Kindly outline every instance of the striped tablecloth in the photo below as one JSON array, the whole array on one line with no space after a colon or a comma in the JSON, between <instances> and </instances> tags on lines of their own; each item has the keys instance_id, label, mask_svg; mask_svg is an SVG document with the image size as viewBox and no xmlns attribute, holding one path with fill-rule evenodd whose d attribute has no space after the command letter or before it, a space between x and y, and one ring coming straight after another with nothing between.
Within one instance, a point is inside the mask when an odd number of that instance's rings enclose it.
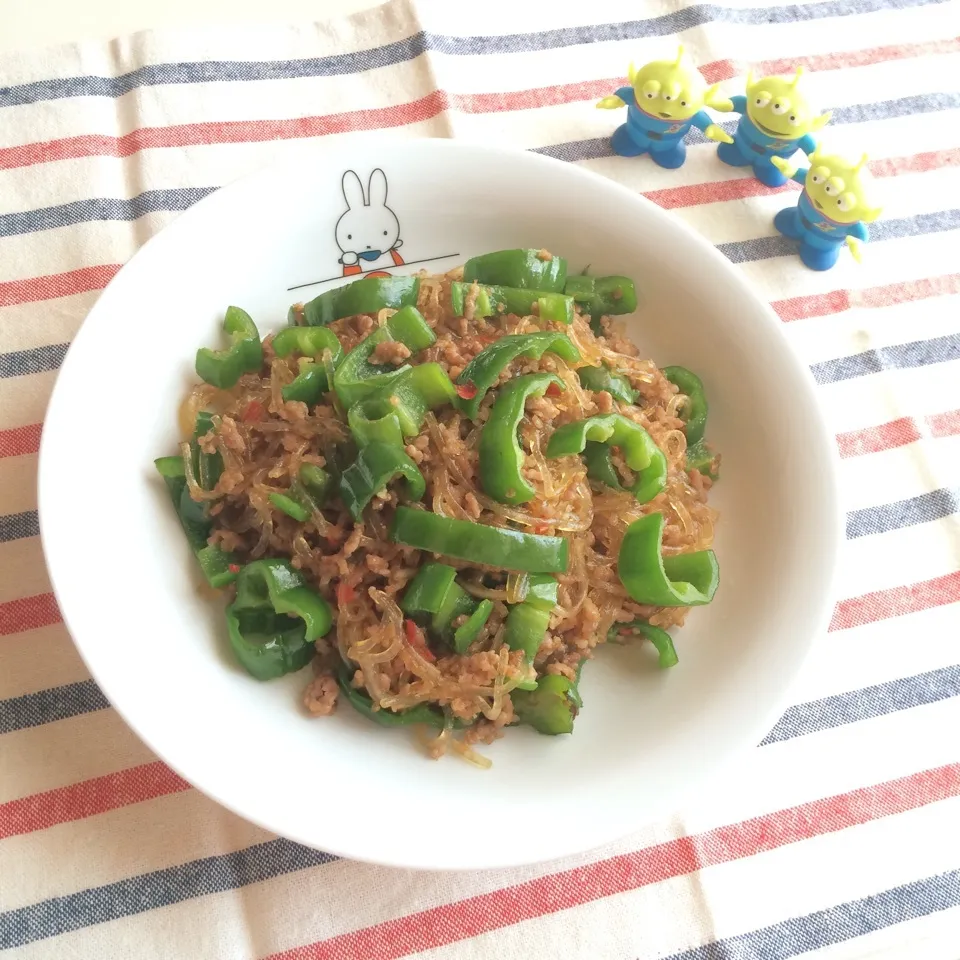
<instances>
[{"instance_id":1,"label":"striped tablecloth","mask_svg":"<svg viewBox=\"0 0 960 960\"><path fill-rule=\"evenodd\" d=\"M374 958L624 958L877 958L957 960L960 955L960 489L960 2L931 0L750 0L683 6L679 0L612 0L604 4L392 2L367 14L331 23L141 36L0 59L0 753L0 946L23 958ZM795 690L793 707L720 789L613 846L583 856L521 870L446 875L390 870L348 862L281 840L228 814L171 773L123 724L83 668L51 597L37 533L35 474L45 404L67 345L104 285L147 238L217 186L323 138L368 137L388 128L396 137L455 137L511 144L575 162L642 192L715 242L775 307L794 348L812 368L839 449L847 531L835 614ZM628 62L663 58L681 38L710 80L738 93L738 76L806 64L810 91L835 114L826 135L839 150L869 151L886 210L858 268L847 255L827 274L810 273L772 229L772 215L795 193L771 191L715 159L715 147L700 139L679 172L610 155L607 137L620 118L592 105L620 84Z\"/></svg>"}]
</instances>

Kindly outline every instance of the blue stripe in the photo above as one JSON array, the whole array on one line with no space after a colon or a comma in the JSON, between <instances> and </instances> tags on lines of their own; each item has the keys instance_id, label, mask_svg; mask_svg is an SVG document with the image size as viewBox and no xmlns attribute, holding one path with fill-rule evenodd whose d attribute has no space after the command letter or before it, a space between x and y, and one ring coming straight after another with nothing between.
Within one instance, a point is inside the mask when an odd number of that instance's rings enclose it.
<instances>
[{"instance_id":1,"label":"blue stripe","mask_svg":"<svg viewBox=\"0 0 960 960\"><path fill-rule=\"evenodd\" d=\"M39 536L38 516L36 509L15 514L0 516L0 543L21 539Z\"/></svg>"},{"instance_id":2,"label":"blue stripe","mask_svg":"<svg viewBox=\"0 0 960 960\"><path fill-rule=\"evenodd\" d=\"M895 887L873 895L802 916L797 916L761 929L716 941L671 955L663 960L785 960L829 945L843 942L911 920L927 916L960 905L960 870L955 870ZM908 948L901 956L906 960L912 956Z\"/></svg>"},{"instance_id":3,"label":"blue stripe","mask_svg":"<svg viewBox=\"0 0 960 960\"><path fill-rule=\"evenodd\" d=\"M90 679L72 684L51 688L13 698L0 700L0 734L9 733L84 714L109 708L110 704L94 681Z\"/></svg>"},{"instance_id":4,"label":"blue stripe","mask_svg":"<svg viewBox=\"0 0 960 960\"><path fill-rule=\"evenodd\" d=\"M847 514L846 537L852 539L869 535L880 534L906 527L941 519L960 512L960 489L942 488L911 498L852 511Z\"/></svg>"},{"instance_id":5,"label":"blue stripe","mask_svg":"<svg viewBox=\"0 0 960 960\"><path fill-rule=\"evenodd\" d=\"M12 377L24 376L58 369L66 354L69 344L63 343L7 353L0 353L0 379Z\"/></svg>"},{"instance_id":6,"label":"blue stripe","mask_svg":"<svg viewBox=\"0 0 960 960\"><path fill-rule=\"evenodd\" d=\"M913 368L960 359L960 333L954 333L939 337L873 349L857 354L824 361L811 365L811 370L817 383L825 385L886 370Z\"/></svg>"},{"instance_id":7,"label":"blue stripe","mask_svg":"<svg viewBox=\"0 0 960 960\"><path fill-rule=\"evenodd\" d=\"M725 7L714 4L700 4L655 17L631 21L545 30L531 33L496 36L450 36L420 31L402 40L359 51L323 57L258 62L214 61L167 63L146 66L116 77L91 75L52 79L0 88L0 106L20 105L55 99L85 96L117 98L143 86L274 80L346 75L406 62L430 52L456 56L475 56L543 51L577 45L667 36L713 22L758 26L860 15L883 11L912 9L940 3L948 0L823 0L819 2L753 8Z\"/></svg>"},{"instance_id":8,"label":"blue stripe","mask_svg":"<svg viewBox=\"0 0 960 960\"><path fill-rule=\"evenodd\" d=\"M279 838L228 854L209 857L0 913L0 949L9 949L100 923L107 922L198 897L241 888L280 876L333 862L339 858Z\"/></svg>"},{"instance_id":9,"label":"blue stripe","mask_svg":"<svg viewBox=\"0 0 960 960\"><path fill-rule=\"evenodd\" d=\"M870 226L870 241L874 242L911 237L960 229L960 208L912 216L899 219L884 220ZM797 247L796 242L779 235L718 244L716 248L736 264L795 254Z\"/></svg>"},{"instance_id":10,"label":"blue stripe","mask_svg":"<svg viewBox=\"0 0 960 960\"><path fill-rule=\"evenodd\" d=\"M93 221L130 221L156 211L183 211L216 190L213 186L147 191L131 199L95 198L43 208L0 215L0 237L13 236Z\"/></svg>"},{"instance_id":11,"label":"blue stripe","mask_svg":"<svg viewBox=\"0 0 960 960\"><path fill-rule=\"evenodd\" d=\"M903 678L791 706L759 745L763 746L924 705L960 696L960 665L952 665L917 675Z\"/></svg>"}]
</instances>

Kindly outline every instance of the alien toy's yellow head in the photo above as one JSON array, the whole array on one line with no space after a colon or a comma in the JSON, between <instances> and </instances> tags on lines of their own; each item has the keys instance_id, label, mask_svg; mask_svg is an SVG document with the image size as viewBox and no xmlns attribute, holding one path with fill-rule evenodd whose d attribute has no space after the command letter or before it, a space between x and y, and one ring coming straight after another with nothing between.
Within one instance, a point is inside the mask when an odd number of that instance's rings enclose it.
<instances>
[{"instance_id":1,"label":"alien toy's yellow head","mask_svg":"<svg viewBox=\"0 0 960 960\"><path fill-rule=\"evenodd\" d=\"M754 80L752 72L747 74L746 85L747 113L750 120L762 133L784 139L798 139L825 126L831 115L829 111L819 115L806 98L800 85L803 68L799 66L792 78L772 76Z\"/></svg>"},{"instance_id":2,"label":"alien toy's yellow head","mask_svg":"<svg viewBox=\"0 0 960 960\"><path fill-rule=\"evenodd\" d=\"M653 61L636 70L630 65L629 79L634 89L637 104L645 112L666 121L683 121L692 117L705 105L723 108L729 101L716 95L717 85L708 88L705 80L684 55L684 49L681 45L674 61Z\"/></svg>"},{"instance_id":3,"label":"alien toy's yellow head","mask_svg":"<svg viewBox=\"0 0 960 960\"><path fill-rule=\"evenodd\" d=\"M815 208L833 221L842 223L871 222L879 217L882 208L871 206L869 199L872 177L867 167L867 154L854 163L836 155L828 155L815 152L809 159L811 165L805 177L804 188Z\"/></svg>"}]
</instances>

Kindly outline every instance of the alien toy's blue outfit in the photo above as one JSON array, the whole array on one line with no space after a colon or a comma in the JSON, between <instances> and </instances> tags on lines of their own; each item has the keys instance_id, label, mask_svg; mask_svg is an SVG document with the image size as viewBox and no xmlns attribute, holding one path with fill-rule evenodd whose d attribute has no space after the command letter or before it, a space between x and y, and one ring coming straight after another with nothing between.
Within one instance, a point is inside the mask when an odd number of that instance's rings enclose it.
<instances>
[{"instance_id":1,"label":"alien toy's blue outfit","mask_svg":"<svg viewBox=\"0 0 960 960\"><path fill-rule=\"evenodd\" d=\"M633 88L628 86L617 90L616 95L628 105L627 121L614 132L611 142L614 152L620 156L631 157L649 153L654 162L667 169L675 169L682 165L686 156L686 148L683 139L692 125L704 130L714 122L702 109L692 117L681 120L665 119L648 114L637 105Z\"/></svg>"},{"instance_id":2,"label":"alien toy's blue outfit","mask_svg":"<svg viewBox=\"0 0 960 960\"><path fill-rule=\"evenodd\" d=\"M798 148L808 156L816 150L816 141L809 133L797 139L785 139L759 129L747 115L747 100L744 95L730 97L734 112L742 114L733 136L734 144L720 143L718 150L719 159L731 166L752 166L755 177L767 186L776 187L783 185L787 179L771 162L770 156L789 158Z\"/></svg>"},{"instance_id":3,"label":"alien toy's blue outfit","mask_svg":"<svg viewBox=\"0 0 960 960\"><path fill-rule=\"evenodd\" d=\"M783 236L800 241L799 254L803 263L812 269L820 271L829 269L836 263L841 248L849 235L864 242L868 239L868 230L863 222L842 223L832 220L816 208L805 188L796 206L783 209L774 217L774 226ZM808 171L802 168L791 178L800 184L804 184Z\"/></svg>"}]
</instances>

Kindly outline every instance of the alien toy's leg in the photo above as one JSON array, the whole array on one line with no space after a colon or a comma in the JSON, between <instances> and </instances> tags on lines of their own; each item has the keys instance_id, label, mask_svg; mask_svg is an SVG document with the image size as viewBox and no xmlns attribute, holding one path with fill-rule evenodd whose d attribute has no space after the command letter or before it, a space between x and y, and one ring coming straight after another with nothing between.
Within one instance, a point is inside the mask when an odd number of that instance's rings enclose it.
<instances>
[{"instance_id":1,"label":"alien toy's leg","mask_svg":"<svg viewBox=\"0 0 960 960\"><path fill-rule=\"evenodd\" d=\"M779 187L786 183L788 178L772 164L768 157L757 158L753 164L753 169L755 177L768 187Z\"/></svg>"},{"instance_id":2,"label":"alien toy's leg","mask_svg":"<svg viewBox=\"0 0 960 960\"><path fill-rule=\"evenodd\" d=\"M744 154L735 138L733 143L720 143L718 147L717 155L720 160L728 165L737 167L750 165L752 161Z\"/></svg>"},{"instance_id":3,"label":"alien toy's leg","mask_svg":"<svg viewBox=\"0 0 960 960\"><path fill-rule=\"evenodd\" d=\"M824 271L830 269L837 261L841 244L832 243L828 246L815 245L802 238L798 253L803 263L811 269L818 271Z\"/></svg>"},{"instance_id":4,"label":"alien toy's leg","mask_svg":"<svg viewBox=\"0 0 960 960\"><path fill-rule=\"evenodd\" d=\"M681 140L675 143L666 146L658 145L651 145L650 152L651 159L660 166L667 169L677 169L684 163L686 156L686 147L684 142Z\"/></svg>"},{"instance_id":5,"label":"alien toy's leg","mask_svg":"<svg viewBox=\"0 0 960 960\"><path fill-rule=\"evenodd\" d=\"M799 212L796 206L781 209L776 215L774 219L774 226L780 233L789 238L794 239L801 239L801 228Z\"/></svg>"},{"instance_id":6,"label":"alien toy's leg","mask_svg":"<svg viewBox=\"0 0 960 960\"><path fill-rule=\"evenodd\" d=\"M617 155L628 157L638 156L648 151L650 142L648 138L630 128L629 124L622 124L615 131L611 139L611 147Z\"/></svg>"}]
</instances>

